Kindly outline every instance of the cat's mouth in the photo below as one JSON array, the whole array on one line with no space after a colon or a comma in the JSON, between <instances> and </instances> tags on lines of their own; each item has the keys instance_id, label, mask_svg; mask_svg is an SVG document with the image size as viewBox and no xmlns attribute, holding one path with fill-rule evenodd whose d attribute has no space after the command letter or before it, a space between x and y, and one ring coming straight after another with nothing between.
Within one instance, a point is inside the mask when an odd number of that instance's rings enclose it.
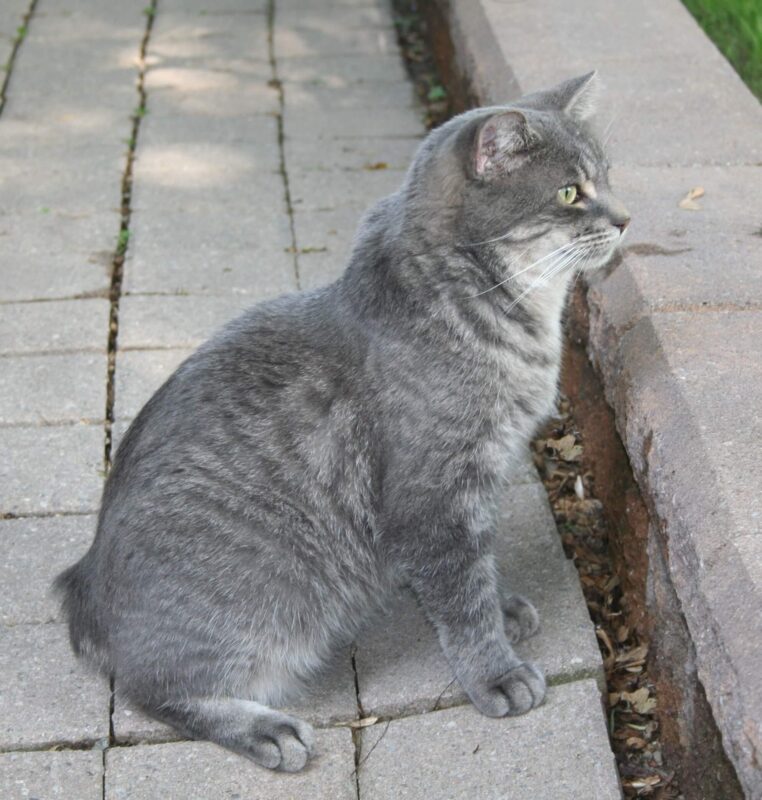
<instances>
[{"instance_id":1,"label":"cat's mouth","mask_svg":"<svg viewBox=\"0 0 762 800\"><path fill-rule=\"evenodd\" d=\"M578 261L578 270L583 271L593 270L603 267L610 260L624 236L624 232L605 232L586 237L582 237L578 242L580 257Z\"/></svg>"}]
</instances>

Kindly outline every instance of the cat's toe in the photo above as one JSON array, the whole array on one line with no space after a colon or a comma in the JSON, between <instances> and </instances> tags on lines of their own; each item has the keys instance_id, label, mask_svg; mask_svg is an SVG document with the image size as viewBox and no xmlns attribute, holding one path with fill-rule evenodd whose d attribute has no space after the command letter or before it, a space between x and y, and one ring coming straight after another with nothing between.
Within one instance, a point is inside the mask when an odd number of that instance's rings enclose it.
<instances>
[{"instance_id":1,"label":"cat's toe","mask_svg":"<svg viewBox=\"0 0 762 800\"><path fill-rule=\"evenodd\" d=\"M539 616L535 608L531 602L520 595L514 594L507 594L502 599L502 605L506 635L512 643L531 637L538 631L540 623Z\"/></svg>"},{"instance_id":2,"label":"cat's toe","mask_svg":"<svg viewBox=\"0 0 762 800\"><path fill-rule=\"evenodd\" d=\"M508 672L499 682L500 688L507 701L507 708L505 715L513 716L523 714L543 703L546 691L546 685L544 677L538 668L530 662L523 662Z\"/></svg>"}]
</instances>

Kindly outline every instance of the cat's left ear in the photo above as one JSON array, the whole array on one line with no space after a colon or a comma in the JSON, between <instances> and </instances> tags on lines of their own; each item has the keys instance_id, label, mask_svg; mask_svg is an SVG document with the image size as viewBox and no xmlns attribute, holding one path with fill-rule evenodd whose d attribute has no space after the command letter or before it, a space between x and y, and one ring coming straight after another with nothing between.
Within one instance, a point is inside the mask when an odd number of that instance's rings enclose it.
<instances>
[{"instance_id":1,"label":"cat's left ear","mask_svg":"<svg viewBox=\"0 0 762 800\"><path fill-rule=\"evenodd\" d=\"M547 92L550 106L565 112L568 116L577 121L584 121L592 117L595 112L600 91L600 82L597 76L597 71L593 71L584 75L565 81Z\"/></svg>"},{"instance_id":2,"label":"cat's left ear","mask_svg":"<svg viewBox=\"0 0 762 800\"><path fill-rule=\"evenodd\" d=\"M519 166L528 158L528 152L536 140L536 135L532 130L525 114L517 110L508 110L490 117L480 125L476 137L473 165L476 176L483 178L498 174L508 174Z\"/></svg>"}]
</instances>

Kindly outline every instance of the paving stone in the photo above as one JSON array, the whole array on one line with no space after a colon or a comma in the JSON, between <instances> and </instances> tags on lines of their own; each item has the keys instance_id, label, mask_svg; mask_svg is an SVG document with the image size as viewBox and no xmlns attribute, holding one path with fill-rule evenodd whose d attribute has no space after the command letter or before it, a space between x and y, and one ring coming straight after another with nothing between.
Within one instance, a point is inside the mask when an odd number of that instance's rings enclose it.
<instances>
[{"instance_id":1,"label":"paving stone","mask_svg":"<svg viewBox=\"0 0 762 800\"><path fill-rule=\"evenodd\" d=\"M291 232L287 216L270 213L261 215L232 203L176 209L164 214L153 212L147 208L134 212L130 251L126 261L124 287L130 293L238 294L249 298L249 302L291 291L296 287Z\"/></svg>"},{"instance_id":2,"label":"paving stone","mask_svg":"<svg viewBox=\"0 0 762 800\"><path fill-rule=\"evenodd\" d=\"M419 136L424 132L422 116L408 108L393 109L385 108L369 109L359 115L355 109L334 109L329 115L319 110L293 109L286 104L284 116L284 127L290 138L322 139L379 137L404 138Z\"/></svg>"},{"instance_id":3,"label":"paving stone","mask_svg":"<svg viewBox=\"0 0 762 800\"><path fill-rule=\"evenodd\" d=\"M7 800L74 800L101 800L103 792L103 757L101 752L62 751L58 752L13 752L0 754L0 795Z\"/></svg>"},{"instance_id":4,"label":"paving stone","mask_svg":"<svg viewBox=\"0 0 762 800\"><path fill-rule=\"evenodd\" d=\"M50 224L49 219L55 220L62 227L97 211L117 211L121 203L121 181L126 161L126 148L121 135L108 145L98 142L88 146L70 136L63 137L63 141L48 142L45 137L27 138L28 126L13 129L8 133L4 124L0 129L0 165L3 193L0 199L0 221L7 214L30 214L38 224ZM72 185L77 185L77 191L72 191Z\"/></svg>"},{"instance_id":5,"label":"paving stone","mask_svg":"<svg viewBox=\"0 0 762 800\"><path fill-rule=\"evenodd\" d=\"M359 54L374 55L393 55L399 57L398 47L394 31L389 26L379 27L351 28L344 25L331 26L325 25L305 27L280 24L275 25L275 51L279 66L285 60L297 58Z\"/></svg>"},{"instance_id":6,"label":"paving stone","mask_svg":"<svg viewBox=\"0 0 762 800\"><path fill-rule=\"evenodd\" d=\"M203 18L221 16L243 16L266 15L268 6L267 0L225 0L211 5L207 0L163 0L162 10L176 14L186 14L190 17L199 17Z\"/></svg>"},{"instance_id":7,"label":"paving stone","mask_svg":"<svg viewBox=\"0 0 762 800\"><path fill-rule=\"evenodd\" d=\"M0 499L0 513L73 512L90 512L98 509L102 486L104 434L102 426L92 425L70 425L66 426L0 428L0 450L5 456L0 461L0 485L4 486Z\"/></svg>"},{"instance_id":8,"label":"paving stone","mask_svg":"<svg viewBox=\"0 0 762 800\"><path fill-rule=\"evenodd\" d=\"M14 41L17 35L17 30L23 23L23 18L28 10L28 4L27 0L9 0L0 7L0 63L6 64L11 55Z\"/></svg>"},{"instance_id":9,"label":"paving stone","mask_svg":"<svg viewBox=\"0 0 762 800\"><path fill-rule=\"evenodd\" d=\"M324 113L336 110L354 109L357 114L366 110L384 108L409 109L418 116L420 107L413 86L404 84L393 84L380 93L377 87L369 83L354 83L339 87L335 87L305 83L288 83L283 90L287 107L292 111L322 109Z\"/></svg>"},{"instance_id":10,"label":"paving stone","mask_svg":"<svg viewBox=\"0 0 762 800\"><path fill-rule=\"evenodd\" d=\"M50 87L55 86L55 103L66 103L71 113L87 113L102 107L130 111L135 107L137 97L135 89L140 42L143 35L145 20L140 9L132 5L130 19L122 18L119 24L89 12L36 18L30 27L15 65L13 79L13 93L17 109L39 112L51 96ZM115 10L124 5L108 0L101 5Z\"/></svg>"},{"instance_id":11,"label":"paving stone","mask_svg":"<svg viewBox=\"0 0 762 800\"><path fill-rule=\"evenodd\" d=\"M388 6L382 2L374 3L365 1L360 5L356 5L354 1L339 5L335 4L315 3L309 7L302 3L279 3L276 8L275 21L276 28L296 29L330 33L340 26L348 30L354 30L370 28L389 28L391 22Z\"/></svg>"},{"instance_id":12,"label":"paving stone","mask_svg":"<svg viewBox=\"0 0 762 800\"><path fill-rule=\"evenodd\" d=\"M0 359L0 424L30 424L47 425L65 422L96 421L104 419L106 406L107 353L75 353L46 355L8 356Z\"/></svg>"},{"instance_id":13,"label":"paving stone","mask_svg":"<svg viewBox=\"0 0 762 800\"><path fill-rule=\"evenodd\" d=\"M522 717L497 719L480 716L474 708L466 707L394 720L362 730L359 775L360 796L369 800L435 798L477 798L484 800L531 798L535 800L555 800L559 798L593 798L597 800L619 800L621 794L614 759L610 749L600 703L600 693L593 681L581 681L551 689L544 705Z\"/></svg>"},{"instance_id":14,"label":"paving stone","mask_svg":"<svg viewBox=\"0 0 762 800\"><path fill-rule=\"evenodd\" d=\"M2 686L0 697L0 749L38 749L60 743L76 744L91 743L109 737L109 690L107 682L92 674L75 659L69 644L68 627L62 624L43 624L0 628L0 679Z\"/></svg>"},{"instance_id":15,"label":"paving stone","mask_svg":"<svg viewBox=\"0 0 762 800\"><path fill-rule=\"evenodd\" d=\"M515 486L508 490L504 504L502 531L496 551L499 564L513 590L528 597L537 606L542 625L536 636L516 646L516 650L523 657L539 664L551 684L584 677L593 677L602 682L602 665L594 631L588 615L574 565L565 558L543 487L539 482ZM436 636L411 594L403 593L397 604L358 640L356 659L361 704L365 714L383 715L427 711L467 701L442 653Z\"/></svg>"},{"instance_id":16,"label":"paving stone","mask_svg":"<svg viewBox=\"0 0 762 800\"><path fill-rule=\"evenodd\" d=\"M91 299L86 300L62 300L51 302L4 304L0 310L0 355L19 354L47 351L51 353L71 350L106 351L109 311L108 299Z\"/></svg>"},{"instance_id":17,"label":"paving stone","mask_svg":"<svg viewBox=\"0 0 762 800\"><path fill-rule=\"evenodd\" d=\"M162 7L157 15L149 46L149 55L165 59L214 59L246 56L267 62L269 58L267 15L260 13L238 14L208 13L204 14L190 14L191 8L176 12Z\"/></svg>"},{"instance_id":18,"label":"paving stone","mask_svg":"<svg viewBox=\"0 0 762 800\"><path fill-rule=\"evenodd\" d=\"M211 59L169 59L150 54L147 62L156 64L147 70L144 86L148 95L148 119L161 119L178 115L202 117L221 122L236 118L251 120L252 115L273 114L279 113L279 93L271 83L272 70L269 62L243 58ZM175 125L175 133L182 133Z\"/></svg>"},{"instance_id":19,"label":"paving stone","mask_svg":"<svg viewBox=\"0 0 762 800\"><path fill-rule=\"evenodd\" d=\"M330 172L311 171L298 173L290 177L290 184L292 204L295 211L312 211L337 208L347 206L363 211L378 200L398 190L405 177L405 172L390 170L364 171L335 170Z\"/></svg>"},{"instance_id":20,"label":"paving stone","mask_svg":"<svg viewBox=\"0 0 762 800\"><path fill-rule=\"evenodd\" d=\"M290 132L286 129L284 143L285 161L290 174L297 172L317 170L322 171L345 169L372 171L380 169L379 165L386 164L386 169L407 170L422 139L418 136L393 138L368 137L350 139L345 138L313 140L291 137ZM298 101L294 107L298 109Z\"/></svg>"},{"instance_id":21,"label":"paving stone","mask_svg":"<svg viewBox=\"0 0 762 800\"><path fill-rule=\"evenodd\" d=\"M318 800L353 800L357 797L354 773L354 749L348 728L317 731L317 756L308 768L300 773L292 774L273 772L260 768L243 758L209 743L186 742L109 749L106 753L105 800L153 800L158 797L168 800L208 800L212 798L228 798L245 797L249 800L276 800L282 798L307 798Z\"/></svg>"},{"instance_id":22,"label":"paving stone","mask_svg":"<svg viewBox=\"0 0 762 800\"><path fill-rule=\"evenodd\" d=\"M62 571L84 555L94 537L95 517L90 515L77 516L35 517L0 521L0 585L4 586L0 604L0 624L15 625L22 623L42 623L61 621L60 601L51 591L52 580Z\"/></svg>"},{"instance_id":23,"label":"paving stone","mask_svg":"<svg viewBox=\"0 0 762 800\"><path fill-rule=\"evenodd\" d=\"M106 211L70 216L64 209L46 214L0 215L0 240L4 244L0 250L0 299L5 301L38 299L100 294L105 297L110 284L110 272L119 224L119 213Z\"/></svg>"},{"instance_id":24,"label":"paving stone","mask_svg":"<svg viewBox=\"0 0 762 800\"><path fill-rule=\"evenodd\" d=\"M194 350L186 349L126 350L120 349L117 354L115 378L115 418L121 421L133 419L154 393L175 370Z\"/></svg>"},{"instance_id":25,"label":"paving stone","mask_svg":"<svg viewBox=\"0 0 762 800\"><path fill-rule=\"evenodd\" d=\"M288 82L309 82L331 86L338 86L348 83L362 82L397 83L407 81L400 54L396 52L389 55L331 55L293 59L285 59L277 63L279 79Z\"/></svg>"},{"instance_id":26,"label":"paving stone","mask_svg":"<svg viewBox=\"0 0 762 800\"><path fill-rule=\"evenodd\" d=\"M307 696L297 703L283 709L293 714L317 727L323 728L356 719L358 715L354 677L350 655L347 651L325 674L315 676L312 689ZM112 720L115 739L121 743L167 742L181 739L178 733L169 726L150 718L119 693L117 685Z\"/></svg>"},{"instance_id":27,"label":"paving stone","mask_svg":"<svg viewBox=\"0 0 762 800\"><path fill-rule=\"evenodd\" d=\"M120 304L120 319L119 342L121 348L140 349L157 347L168 348L186 348L199 346L226 322L232 319L252 304L252 296L232 294L225 296L187 296L183 295L143 296L124 296ZM257 299L262 299L280 294L263 281L257 292Z\"/></svg>"}]
</instances>

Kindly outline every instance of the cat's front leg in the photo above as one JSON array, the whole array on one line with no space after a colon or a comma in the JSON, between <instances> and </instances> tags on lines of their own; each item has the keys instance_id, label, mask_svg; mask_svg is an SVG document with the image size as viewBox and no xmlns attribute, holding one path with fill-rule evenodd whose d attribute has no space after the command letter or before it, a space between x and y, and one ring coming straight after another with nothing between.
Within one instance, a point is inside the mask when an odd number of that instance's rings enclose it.
<instances>
[{"instance_id":1,"label":"cat's front leg","mask_svg":"<svg viewBox=\"0 0 762 800\"><path fill-rule=\"evenodd\" d=\"M514 652L506 634L501 594L498 585L498 575L492 556L471 552L454 542L452 547L434 556L429 552L414 573L411 585L427 615L437 631L442 648L461 685L475 706L486 715L496 717L523 714L542 703L546 689L545 680L540 670L530 662L523 662Z\"/></svg>"}]
</instances>

